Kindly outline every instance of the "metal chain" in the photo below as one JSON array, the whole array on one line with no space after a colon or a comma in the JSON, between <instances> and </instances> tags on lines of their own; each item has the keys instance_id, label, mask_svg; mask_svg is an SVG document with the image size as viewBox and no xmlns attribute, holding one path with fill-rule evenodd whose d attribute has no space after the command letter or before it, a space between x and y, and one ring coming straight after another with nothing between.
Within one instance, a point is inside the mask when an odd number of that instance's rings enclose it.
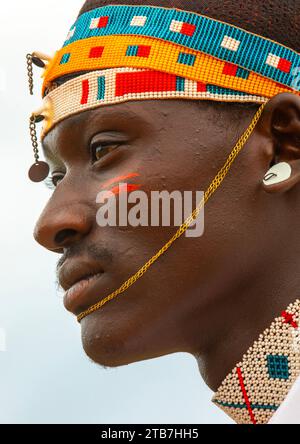
<instances>
[{"instance_id":1,"label":"metal chain","mask_svg":"<svg viewBox=\"0 0 300 444\"><path fill-rule=\"evenodd\" d=\"M31 141L33 148L35 163L37 163L39 159L38 148L38 142L36 128L36 118L34 114L33 113L30 117L29 125Z\"/></svg>"},{"instance_id":2,"label":"metal chain","mask_svg":"<svg viewBox=\"0 0 300 444\"><path fill-rule=\"evenodd\" d=\"M29 90L31 95L33 95L33 67L32 58L32 54L28 54L26 55L27 63L27 70L28 76Z\"/></svg>"},{"instance_id":3,"label":"metal chain","mask_svg":"<svg viewBox=\"0 0 300 444\"><path fill-rule=\"evenodd\" d=\"M221 184L229 171L232 164L239 153L248 140L261 116L266 104L263 104L258 110L248 128L238 141L233 149L224 165L215 177L208 188L204 195L204 197L192 213L179 228L172 238L142 267L116 290L112 293L77 316L78 323L79 322L88 315L102 307L106 303L121 293L122 293L136 282L140 278L141 278L150 267L161 255L167 251L170 247L187 229L195 220L198 216L201 209Z\"/></svg>"}]
</instances>

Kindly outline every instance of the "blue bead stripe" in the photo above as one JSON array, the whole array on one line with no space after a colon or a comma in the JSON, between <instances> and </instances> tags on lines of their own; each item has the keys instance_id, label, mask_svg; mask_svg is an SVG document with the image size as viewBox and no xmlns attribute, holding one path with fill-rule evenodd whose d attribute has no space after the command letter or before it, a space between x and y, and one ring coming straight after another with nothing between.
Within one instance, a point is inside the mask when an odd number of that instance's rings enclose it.
<instances>
[{"instance_id":1,"label":"blue bead stripe","mask_svg":"<svg viewBox=\"0 0 300 444\"><path fill-rule=\"evenodd\" d=\"M68 63L68 62L70 59L71 54L69 53L67 53L63 55L61 59L60 64L64 64Z\"/></svg>"},{"instance_id":2,"label":"blue bead stripe","mask_svg":"<svg viewBox=\"0 0 300 444\"><path fill-rule=\"evenodd\" d=\"M248 79L250 73L249 71L239 67L237 70L236 76L244 79Z\"/></svg>"},{"instance_id":3,"label":"blue bead stripe","mask_svg":"<svg viewBox=\"0 0 300 444\"><path fill-rule=\"evenodd\" d=\"M138 46L136 45L129 45L127 49L126 54L128 56L137 56L138 50Z\"/></svg>"},{"instance_id":4,"label":"blue bead stripe","mask_svg":"<svg viewBox=\"0 0 300 444\"><path fill-rule=\"evenodd\" d=\"M146 6L126 6L120 5L114 6L110 5L92 10L80 16L71 29L75 28L74 34L69 40L65 42L64 46L76 41L96 36L115 35L123 34L148 36L179 44L191 49L196 50L238 65L243 68L253 71L289 87L293 86L295 81L293 71L300 66L300 55L296 52L277 43L235 27L229 24L220 22L213 19L190 12ZM269 54L291 61L291 71L287 73L267 64L266 61ZM196 30L192 36L183 35L179 32L174 32L169 29L173 20L196 25ZM109 15L108 25L102 28L90 29L91 19ZM240 42L238 49L235 52L221 46L225 35ZM131 22L134 16L146 16L147 20L144 26L131 26Z\"/></svg>"},{"instance_id":5,"label":"blue bead stripe","mask_svg":"<svg viewBox=\"0 0 300 444\"><path fill-rule=\"evenodd\" d=\"M97 99L99 100L103 100L105 97L105 76L99 76L98 79L98 88Z\"/></svg>"},{"instance_id":6,"label":"blue bead stripe","mask_svg":"<svg viewBox=\"0 0 300 444\"><path fill-rule=\"evenodd\" d=\"M225 88L215 85L208 84L207 87L207 91L213 94L230 95L246 96L250 94L240 91L233 90L231 89Z\"/></svg>"},{"instance_id":7,"label":"blue bead stripe","mask_svg":"<svg viewBox=\"0 0 300 444\"><path fill-rule=\"evenodd\" d=\"M223 402L218 400L215 400L214 402L224 407L234 408L241 409L247 409L247 405L246 404L232 403ZM273 405L267 405L255 404L251 404L251 408L253 409L264 410L270 410L275 411L277 410L279 406Z\"/></svg>"},{"instance_id":8,"label":"blue bead stripe","mask_svg":"<svg viewBox=\"0 0 300 444\"><path fill-rule=\"evenodd\" d=\"M193 66L195 62L196 58L196 56L194 55L182 52L180 52L178 58L178 63L183 64L190 66Z\"/></svg>"},{"instance_id":9,"label":"blue bead stripe","mask_svg":"<svg viewBox=\"0 0 300 444\"><path fill-rule=\"evenodd\" d=\"M178 76L176 78L176 91L184 91L185 89L185 78Z\"/></svg>"}]
</instances>

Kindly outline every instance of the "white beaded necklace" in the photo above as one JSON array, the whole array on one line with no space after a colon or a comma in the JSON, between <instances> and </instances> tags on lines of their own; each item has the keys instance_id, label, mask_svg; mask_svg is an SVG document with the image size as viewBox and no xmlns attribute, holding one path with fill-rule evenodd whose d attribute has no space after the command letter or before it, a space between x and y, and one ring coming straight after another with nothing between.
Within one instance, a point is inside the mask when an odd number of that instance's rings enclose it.
<instances>
[{"instance_id":1,"label":"white beaded necklace","mask_svg":"<svg viewBox=\"0 0 300 444\"><path fill-rule=\"evenodd\" d=\"M239 424L266 424L284 400L300 373L300 299L295 302L289 305L286 311L272 322L271 326L260 335L258 340L249 349L242 359L225 379L211 400Z\"/></svg>"}]
</instances>

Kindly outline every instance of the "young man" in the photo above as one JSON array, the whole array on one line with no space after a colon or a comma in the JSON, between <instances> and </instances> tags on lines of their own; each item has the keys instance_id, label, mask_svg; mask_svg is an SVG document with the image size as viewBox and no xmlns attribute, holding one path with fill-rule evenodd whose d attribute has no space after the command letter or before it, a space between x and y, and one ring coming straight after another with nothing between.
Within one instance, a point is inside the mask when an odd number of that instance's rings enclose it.
<instances>
[{"instance_id":1,"label":"young man","mask_svg":"<svg viewBox=\"0 0 300 444\"><path fill-rule=\"evenodd\" d=\"M237 7L235 1L148 0L136 2L92 0L85 3L62 49L48 65L44 82L45 118L43 145L55 189L36 226L35 238L44 247L62 255L58 263L59 280L66 293L63 304L81 321L83 347L87 354L100 365L114 367L177 352L191 353L197 360L202 377L212 390L217 391L214 401L238 422L253 423L300 421L293 403L300 402L296 379L300 373L299 336L299 269L300 239L298 222L300 213L300 86L299 2L250 0ZM132 189L138 187L149 195L152 190L205 191L225 163L237 141L250 125L253 131L240 147L246 145L205 207L205 231L201 237L179 237L151 267L121 288L175 234L174 227L98 227L96 194L125 180ZM200 61L195 74L191 70ZM98 102L90 102L94 93ZM263 102L266 107L256 114ZM114 295L100 304L107 295Z\"/></svg>"}]
</instances>

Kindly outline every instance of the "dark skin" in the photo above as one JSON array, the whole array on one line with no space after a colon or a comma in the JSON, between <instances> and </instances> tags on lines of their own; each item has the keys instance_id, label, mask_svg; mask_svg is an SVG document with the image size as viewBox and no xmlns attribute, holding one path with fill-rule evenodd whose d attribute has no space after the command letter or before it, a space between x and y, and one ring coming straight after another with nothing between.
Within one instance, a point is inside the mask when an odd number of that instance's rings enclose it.
<instances>
[{"instance_id":1,"label":"dark skin","mask_svg":"<svg viewBox=\"0 0 300 444\"><path fill-rule=\"evenodd\" d=\"M298 258L300 254L299 220L300 208L300 98L293 94L285 93L272 98L267 105L251 138L237 158L224 182L205 206L205 233L197 238L181 237L132 287L81 321L83 347L87 355L95 362L106 367L115 367L176 352L187 352L196 357L202 377L214 391L257 337L288 304L299 298L300 270ZM147 100L102 107L73 116L55 126L44 140L45 154L53 171L61 171L59 183L35 227L35 239L51 251L64 254L60 260L60 278L66 284L68 270L78 271L82 267L103 272L81 304L65 302L66 308L76 315L115 290L164 245L174 233L175 227L99 227L96 222L96 213L99 207L95 200L102 184L110 178L134 171L139 173L143 190L201 190L205 191L226 160L237 140L250 123L256 111L253 107L181 100ZM292 166L292 176L282 183L266 187L263 183L264 176L272 164L286 161ZM98 142L112 141L111 150L95 163L90 153L90 143L97 134Z\"/></svg>"}]
</instances>

